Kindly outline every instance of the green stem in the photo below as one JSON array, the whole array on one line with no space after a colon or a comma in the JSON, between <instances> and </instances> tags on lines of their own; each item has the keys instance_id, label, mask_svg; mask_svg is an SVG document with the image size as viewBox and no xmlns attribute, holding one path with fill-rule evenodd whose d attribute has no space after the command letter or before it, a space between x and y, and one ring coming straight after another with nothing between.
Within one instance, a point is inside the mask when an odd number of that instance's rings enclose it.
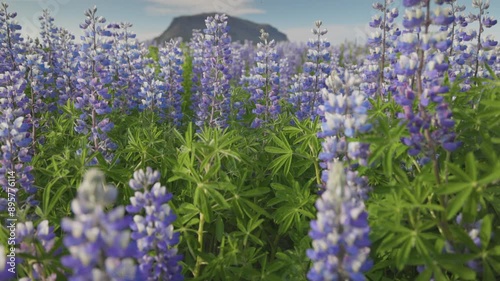
<instances>
[{"instance_id":1,"label":"green stem","mask_svg":"<svg viewBox=\"0 0 500 281\"><path fill-rule=\"evenodd\" d=\"M197 231L199 247L198 250L201 253L203 250L203 229L205 220L204 215L203 213L200 213L200 218L198 232ZM201 263L202 265L203 260L201 256L199 254L197 257L195 268L193 273L194 277L198 277L200 273Z\"/></svg>"},{"instance_id":2,"label":"green stem","mask_svg":"<svg viewBox=\"0 0 500 281\"><path fill-rule=\"evenodd\" d=\"M281 234L277 234L275 237L273 244L271 246L272 250L271 250L272 252L271 253L270 262L274 261L275 257L278 247L277 245L279 241L280 235Z\"/></svg>"}]
</instances>

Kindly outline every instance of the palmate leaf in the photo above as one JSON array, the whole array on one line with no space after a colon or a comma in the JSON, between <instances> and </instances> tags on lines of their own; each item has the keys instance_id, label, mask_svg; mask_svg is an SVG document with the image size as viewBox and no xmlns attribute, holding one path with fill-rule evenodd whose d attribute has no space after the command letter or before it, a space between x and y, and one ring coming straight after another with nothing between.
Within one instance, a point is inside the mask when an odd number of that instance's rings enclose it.
<instances>
[{"instance_id":1,"label":"palmate leaf","mask_svg":"<svg viewBox=\"0 0 500 281\"><path fill-rule=\"evenodd\" d=\"M252 218L256 213L263 216L267 218L271 218L271 215L262 207L250 200L249 199L255 198L256 200L259 196L269 193L270 189L266 187L259 187L261 188L256 188L241 192L235 191L233 189L233 196L227 201L230 201L232 208L238 215L238 217L243 217L245 214L248 218Z\"/></svg>"},{"instance_id":2,"label":"palmate leaf","mask_svg":"<svg viewBox=\"0 0 500 281\"><path fill-rule=\"evenodd\" d=\"M447 207L447 219L449 220L453 219L460 210L463 207L473 191L473 187L467 187L469 188L463 190L459 193L453 198L450 201Z\"/></svg>"},{"instance_id":3,"label":"palmate leaf","mask_svg":"<svg viewBox=\"0 0 500 281\"><path fill-rule=\"evenodd\" d=\"M289 181L291 182L290 186L277 183L272 183L271 186L275 192L276 197L268 201L268 206L273 206L279 204L277 209L273 214L273 218L279 225L278 234L285 234L294 224L298 227L300 227L301 223L305 219L310 220L314 218L314 204L315 196L311 196L309 187L315 179L314 178L308 181L308 183L302 185L297 181L290 178Z\"/></svg>"},{"instance_id":4,"label":"palmate leaf","mask_svg":"<svg viewBox=\"0 0 500 281\"><path fill-rule=\"evenodd\" d=\"M269 166L272 170L272 174L275 175L281 171L286 175L290 173L293 155L293 150L290 145L286 137L282 132L278 136L274 135L272 137L273 142L278 146L266 146L264 151L274 154L278 154L279 156L271 162Z\"/></svg>"},{"instance_id":5,"label":"palmate leaf","mask_svg":"<svg viewBox=\"0 0 500 281\"><path fill-rule=\"evenodd\" d=\"M485 216L482 220L481 227L479 235L482 249L487 249L490 242L490 240L492 233L492 219L493 221L492 214L490 214Z\"/></svg>"}]
</instances>

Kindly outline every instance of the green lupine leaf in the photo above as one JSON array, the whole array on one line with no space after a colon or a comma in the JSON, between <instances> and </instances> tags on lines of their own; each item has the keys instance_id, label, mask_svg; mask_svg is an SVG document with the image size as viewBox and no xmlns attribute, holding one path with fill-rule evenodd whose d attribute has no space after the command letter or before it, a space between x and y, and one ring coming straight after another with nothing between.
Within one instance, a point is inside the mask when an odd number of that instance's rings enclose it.
<instances>
[{"instance_id":1,"label":"green lupine leaf","mask_svg":"<svg viewBox=\"0 0 500 281\"><path fill-rule=\"evenodd\" d=\"M477 172L476 161L472 152L468 152L466 156L466 172L471 178L471 180L476 181L477 179Z\"/></svg>"},{"instance_id":2,"label":"green lupine leaf","mask_svg":"<svg viewBox=\"0 0 500 281\"><path fill-rule=\"evenodd\" d=\"M440 195L447 195L457 193L471 186L470 183L464 182L466 183L461 182L459 183L452 183L446 184L440 187L440 188L436 193Z\"/></svg>"},{"instance_id":3,"label":"green lupine leaf","mask_svg":"<svg viewBox=\"0 0 500 281\"><path fill-rule=\"evenodd\" d=\"M481 247L485 250L488 246L490 241L490 239L492 232L492 215L490 214L485 216L482 220L481 227L479 235L481 243Z\"/></svg>"},{"instance_id":4,"label":"green lupine leaf","mask_svg":"<svg viewBox=\"0 0 500 281\"><path fill-rule=\"evenodd\" d=\"M463 190L459 193L452 199L450 201L447 210L447 219L450 220L455 217L455 216L465 204L471 194L474 188L470 187L468 188Z\"/></svg>"}]
</instances>

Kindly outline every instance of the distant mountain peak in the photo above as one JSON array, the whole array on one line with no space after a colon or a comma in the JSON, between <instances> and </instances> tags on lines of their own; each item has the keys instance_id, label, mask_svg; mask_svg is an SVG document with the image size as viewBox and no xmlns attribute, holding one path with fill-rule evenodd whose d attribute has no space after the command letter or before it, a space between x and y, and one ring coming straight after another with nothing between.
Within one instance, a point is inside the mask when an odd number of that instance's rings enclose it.
<instances>
[{"instance_id":1,"label":"distant mountain peak","mask_svg":"<svg viewBox=\"0 0 500 281\"><path fill-rule=\"evenodd\" d=\"M287 36L274 27L268 24L263 24L255 23L251 21L231 16L226 14L228 18L229 34L233 41L237 41L244 42L245 40L252 41L255 43L259 42L260 30L263 29L269 34L269 39L277 41L288 41ZM205 23L205 19L209 16L215 16L216 12L205 13L188 16L183 16L175 17L168 28L159 36L153 39L154 44L158 45L173 38L181 37L184 42L189 41L192 36L192 30L195 29L202 30L206 28Z\"/></svg>"}]
</instances>

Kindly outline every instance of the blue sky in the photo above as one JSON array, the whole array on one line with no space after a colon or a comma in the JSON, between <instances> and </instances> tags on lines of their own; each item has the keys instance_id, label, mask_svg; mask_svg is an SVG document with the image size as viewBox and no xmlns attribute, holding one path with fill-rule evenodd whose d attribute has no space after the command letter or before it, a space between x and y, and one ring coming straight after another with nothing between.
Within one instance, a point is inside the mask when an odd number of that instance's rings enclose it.
<instances>
[{"instance_id":1,"label":"blue sky","mask_svg":"<svg viewBox=\"0 0 500 281\"><path fill-rule=\"evenodd\" d=\"M260 23L269 23L288 35L289 39L293 41L306 41L311 35L310 31L315 20L322 20L328 30L327 39L334 43L338 43L347 39L363 41L368 31L367 24L371 17L376 13L371 7L372 0L0 0L9 4L10 10L18 12L18 20L23 27L24 33L33 36L37 34L39 24L37 19L43 9L48 9L55 18L55 24L66 28L79 37L81 33L78 26L85 18L83 14L85 10L96 5L99 15L103 16L110 22L128 21L134 25L133 29L140 39L150 39L159 35L167 28L171 21L175 16L217 11L240 17ZM500 0L491 0L490 14L500 18ZM500 23L488 31L500 39ZM467 11L475 11L471 6L471 0L458 0L467 5ZM400 4L401 0L396 0L394 6L400 8L400 18L403 10Z\"/></svg>"}]
</instances>

